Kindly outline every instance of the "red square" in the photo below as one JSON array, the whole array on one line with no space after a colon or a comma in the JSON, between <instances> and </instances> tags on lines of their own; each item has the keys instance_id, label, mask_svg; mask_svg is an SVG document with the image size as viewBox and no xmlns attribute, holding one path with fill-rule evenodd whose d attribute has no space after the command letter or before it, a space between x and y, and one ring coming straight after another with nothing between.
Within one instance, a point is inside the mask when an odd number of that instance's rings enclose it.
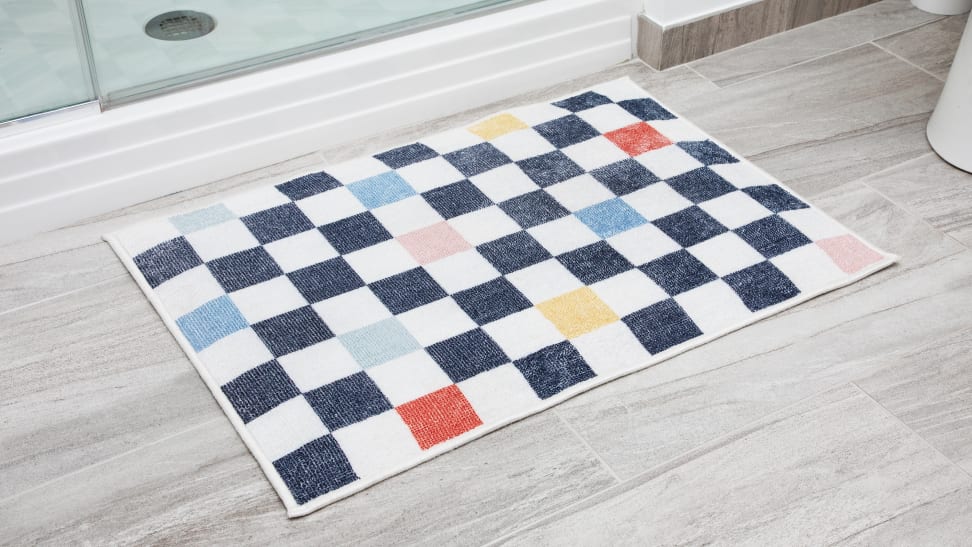
<instances>
[{"instance_id":1,"label":"red square","mask_svg":"<svg viewBox=\"0 0 972 547\"><path fill-rule=\"evenodd\" d=\"M618 129L604 134L604 136L630 155L634 156L672 144L672 142L650 125L643 122L635 124Z\"/></svg>"},{"instance_id":2,"label":"red square","mask_svg":"<svg viewBox=\"0 0 972 547\"><path fill-rule=\"evenodd\" d=\"M454 384L399 406L395 409L410 429L419 446L424 450L482 425L482 421L458 387Z\"/></svg>"}]
</instances>

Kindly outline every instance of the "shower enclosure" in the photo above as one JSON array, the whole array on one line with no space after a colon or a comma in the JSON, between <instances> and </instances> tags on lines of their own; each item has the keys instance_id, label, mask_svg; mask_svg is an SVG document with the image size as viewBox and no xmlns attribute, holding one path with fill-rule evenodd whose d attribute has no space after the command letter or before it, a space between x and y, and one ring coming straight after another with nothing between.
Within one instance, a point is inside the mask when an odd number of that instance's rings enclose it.
<instances>
[{"instance_id":1,"label":"shower enclosure","mask_svg":"<svg viewBox=\"0 0 972 547\"><path fill-rule=\"evenodd\" d=\"M41 0L0 0L0 124L6 125L64 109L97 102L102 109L292 59L357 44L483 12L502 5L519 4L525 0Z\"/></svg>"}]
</instances>

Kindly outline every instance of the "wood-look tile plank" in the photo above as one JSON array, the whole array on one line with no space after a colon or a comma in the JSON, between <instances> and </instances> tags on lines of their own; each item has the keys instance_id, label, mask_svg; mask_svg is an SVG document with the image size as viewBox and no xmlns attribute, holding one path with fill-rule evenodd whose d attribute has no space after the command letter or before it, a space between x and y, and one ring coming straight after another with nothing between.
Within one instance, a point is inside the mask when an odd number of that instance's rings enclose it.
<instances>
[{"instance_id":1,"label":"wood-look tile plank","mask_svg":"<svg viewBox=\"0 0 972 547\"><path fill-rule=\"evenodd\" d=\"M889 36L875 42L880 46L904 58L943 79L947 77L954 56L968 20L968 14L963 15L947 17L935 22Z\"/></svg>"},{"instance_id":2,"label":"wood-look tile plank","mask_svg":"<svg viewBox=\"0 0 972 547\"><path fill-rule=\"evenodd\" d=\"M514 535L504 544L521 545L554 544L627 544L825 545L863 531L970 484L972 480L856 387L846 385L796 404L728 436L584 501Z\"/></svg>"},{"instance_id":3,"label":"wood-look tile plank","mask_svg":"<svg viewBox=\"0 0 972 547\"><path fill-rule=\"evenodd\" d=\"M895 546L908 547L912 546L965 547L969 544L969 539L972 528L972 488L964 487L932 501L917 505L907 512L895 515L858 533L842 539L834 544L845 546Z\"/></svg>"}]
</instances>

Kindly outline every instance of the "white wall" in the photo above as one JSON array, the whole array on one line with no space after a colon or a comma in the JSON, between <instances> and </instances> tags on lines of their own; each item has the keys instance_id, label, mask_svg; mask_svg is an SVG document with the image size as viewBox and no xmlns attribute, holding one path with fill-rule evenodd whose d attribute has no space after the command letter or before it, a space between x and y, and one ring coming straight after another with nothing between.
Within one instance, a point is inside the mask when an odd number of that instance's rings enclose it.
<instances>
[{"instance_id":1,"label":"white wall","mask_svg":"<svg viewBox=\"0 0 972 547\"><path fill-rule=\"evenodd\" d=\"M644 11L646 16L663 27L682 24L741 6L746 4L753 3L760 0L644 0Z\"/></svg>"}]
</instances>

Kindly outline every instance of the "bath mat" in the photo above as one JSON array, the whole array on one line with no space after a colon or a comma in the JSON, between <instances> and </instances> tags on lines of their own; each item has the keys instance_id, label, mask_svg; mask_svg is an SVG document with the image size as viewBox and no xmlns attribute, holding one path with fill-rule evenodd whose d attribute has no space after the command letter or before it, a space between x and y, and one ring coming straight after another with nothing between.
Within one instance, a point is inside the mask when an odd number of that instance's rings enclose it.
<instances>
[{"instance_id":1,"label":"bath mat","mask_svg":"<svg viewBox=\"0 0 972 547\"><path fill-rule=\"evenodd\" d=\"M896 258L877 249L624 79L556 100L502 112L467 126L288 181L226 198L207 207L135 225L106 237L178 340L278 492L291 516L303 515L587 389L648 366L886 267Z\"/></svg>"}]
</instances>

